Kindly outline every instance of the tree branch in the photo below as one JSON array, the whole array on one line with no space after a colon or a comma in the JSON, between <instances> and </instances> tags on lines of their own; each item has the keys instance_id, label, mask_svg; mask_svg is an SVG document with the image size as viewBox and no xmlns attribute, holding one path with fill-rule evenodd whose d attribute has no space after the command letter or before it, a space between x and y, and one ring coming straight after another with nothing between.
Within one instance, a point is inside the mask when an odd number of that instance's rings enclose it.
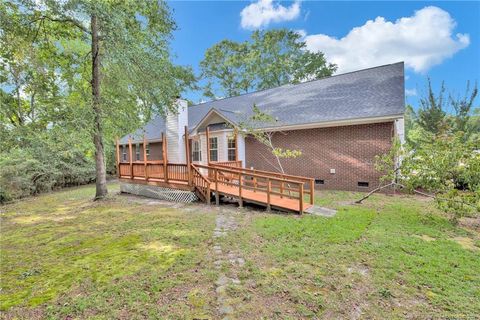
<instances>
[{"instance_id":1,"label":"tree branch","mask_svg":"<svg viewBox=\"0 0 480 320\"><path fill-rule=\"evenodd\" d=\"M84 32L91 35L91 31L81 24L81 22L75 19L68 17L56 18L47 16L43 16L38 19L39 20L45 20L45 19L53 22L66 23L70 23Z\"/></svg>"}]
</instances>

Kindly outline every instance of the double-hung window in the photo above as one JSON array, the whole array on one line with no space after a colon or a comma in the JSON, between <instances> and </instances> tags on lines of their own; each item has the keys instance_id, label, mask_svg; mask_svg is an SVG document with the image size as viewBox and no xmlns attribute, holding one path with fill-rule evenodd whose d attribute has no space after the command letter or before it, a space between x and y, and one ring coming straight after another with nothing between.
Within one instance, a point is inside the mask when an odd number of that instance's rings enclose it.
<instances>
[{"instance_id":1,"label":"double-hung window","mask_svg":"<svg viewBox=\"0 0 480 320\"><path fill-rule=\"evenodd\" d=\"M148 143L147 143L145 147L146 147L146 155L147 159L144 160L148 160L148 159L150 156L150 147Z\"/></svg>"},{"instance_id":2,"label":"double-hung window","mask_svg":"<svg viewBox=\"0 0 480 320\"><path fill-rule=\"evenodd\" d=\"M135 156L136 161L140 161L140 145L138 142L135 146Z\"/></svg>"},{"instance_id":3,"label":"double-hung window","mask_svg":"<svg viewBox=\"0 0 480 320\"><path fill-rule=\"evenodd\" d=\"M230 137L228 137L228 161L236 161L236 140L234 136Z\"/></svg>"},{"instance_id":4,"label":"double-hung window","mask_svg":"<svg viewBox=\"0 0 480 320\"><path fill-rule=\"evenodd\" d=\"M196 140L195 139L192 143L192 161L201 161L201 156L200 141Z\"/></svg>"},{"instance_id":5,"label":"double-hung window","mask_svg":"<svg viewBox=\"0 0 480 320\"><path fill-rule=\"evenodd\" d=\"M217 137L211 137L213 138L209 138L210 148L210 161L218 161L218 141Z\"/></svg>"},{"instance_id":6,"label":"double-hung window","mask_svg":"<svg viewBox=\"0 0 480 320\"><path fill-rule=\"evenodd\" d=\"M127 160L127 155L126 146L124 145L122 145L122 158L125 163Z\"/></svg>"}]
</instances>

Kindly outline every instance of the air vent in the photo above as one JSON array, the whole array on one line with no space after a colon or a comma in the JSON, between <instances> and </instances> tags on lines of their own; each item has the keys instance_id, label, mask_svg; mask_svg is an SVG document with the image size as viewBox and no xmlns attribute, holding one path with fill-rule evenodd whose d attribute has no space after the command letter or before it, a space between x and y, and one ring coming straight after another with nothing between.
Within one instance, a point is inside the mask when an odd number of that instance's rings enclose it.
<instances>
[{"instance_id":1,"label":"air vent","mask_svg":"<svg viewBox=\"0 0 480 320\"><path fill-rule=\"evenodd\" d=\"M360 181L357 183L358 187L369 187L369 183L367 182L362 182Z\"/></svg>"},{"instance_id":2,"label":"air vent","mask_svg":"<svg viewBox=\"0 0 480 320\"><path fill-rule=\"evenodd\" d=\"M326 182L322 179L315 179L315 184L320 185L326 184L324 183Z\"/></svg>"}]
</instances>

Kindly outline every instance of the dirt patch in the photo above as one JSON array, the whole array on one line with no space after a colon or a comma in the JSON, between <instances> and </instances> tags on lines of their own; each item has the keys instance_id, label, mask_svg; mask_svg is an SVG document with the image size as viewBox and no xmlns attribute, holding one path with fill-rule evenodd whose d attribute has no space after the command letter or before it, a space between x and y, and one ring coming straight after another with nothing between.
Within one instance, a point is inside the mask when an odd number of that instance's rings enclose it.
<instances>
[{"instance_id":1,"label":"dirt patch","mask_svg":"<svg viewBox=\"0 0 480 320\"><path fill-rule=\"evenodd\" d=\"M463 249L475 251L480 251L480 248L476 246L474 240L470 238L466 237L457 237L449 239L456 242L463 248Z\"/></svg>"},{"instance_id":2,"label":"dirt patch","mask_svg":"<svg viewBox=\"0 0 480 320\"><path fill-rule=\"evenodd\" d=\"M414 235L412 236L418 238L427 242L431 242L436 240L436 238L434 238L424 234L425 235Z\"/></svg>"},{"instance_id":3,"label":"dirt patch","mask_svg":"<svg viewBox=\"0 0 480 320\"><path fill-rule=\"evenodd\" d=\"M480 232L480 217L464 217L459 220L459 225L468 229L474 230L478 232Z\"/></svg>"}]
</instances>

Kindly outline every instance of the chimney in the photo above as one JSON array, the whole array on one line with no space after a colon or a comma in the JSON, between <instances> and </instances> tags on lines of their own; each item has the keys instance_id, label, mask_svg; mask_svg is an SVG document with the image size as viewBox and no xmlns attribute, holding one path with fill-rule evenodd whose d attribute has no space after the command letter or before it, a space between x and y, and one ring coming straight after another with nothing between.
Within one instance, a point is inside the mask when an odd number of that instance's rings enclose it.
<instances>
[{"instance_id":1,"label":"chimney","mask_svg":"<svg viewBox=\"0 0 480 320\"><path fill-rule=\"evenodd\" d=\"M184 140L184 127L188 125L188 105L187 101L182 99L178 98L175 103L176 107L176 112L167 112L166 119L166 132L168 161L172 163L186 163L185 147Z\"/></svg>"}]
</instances>

